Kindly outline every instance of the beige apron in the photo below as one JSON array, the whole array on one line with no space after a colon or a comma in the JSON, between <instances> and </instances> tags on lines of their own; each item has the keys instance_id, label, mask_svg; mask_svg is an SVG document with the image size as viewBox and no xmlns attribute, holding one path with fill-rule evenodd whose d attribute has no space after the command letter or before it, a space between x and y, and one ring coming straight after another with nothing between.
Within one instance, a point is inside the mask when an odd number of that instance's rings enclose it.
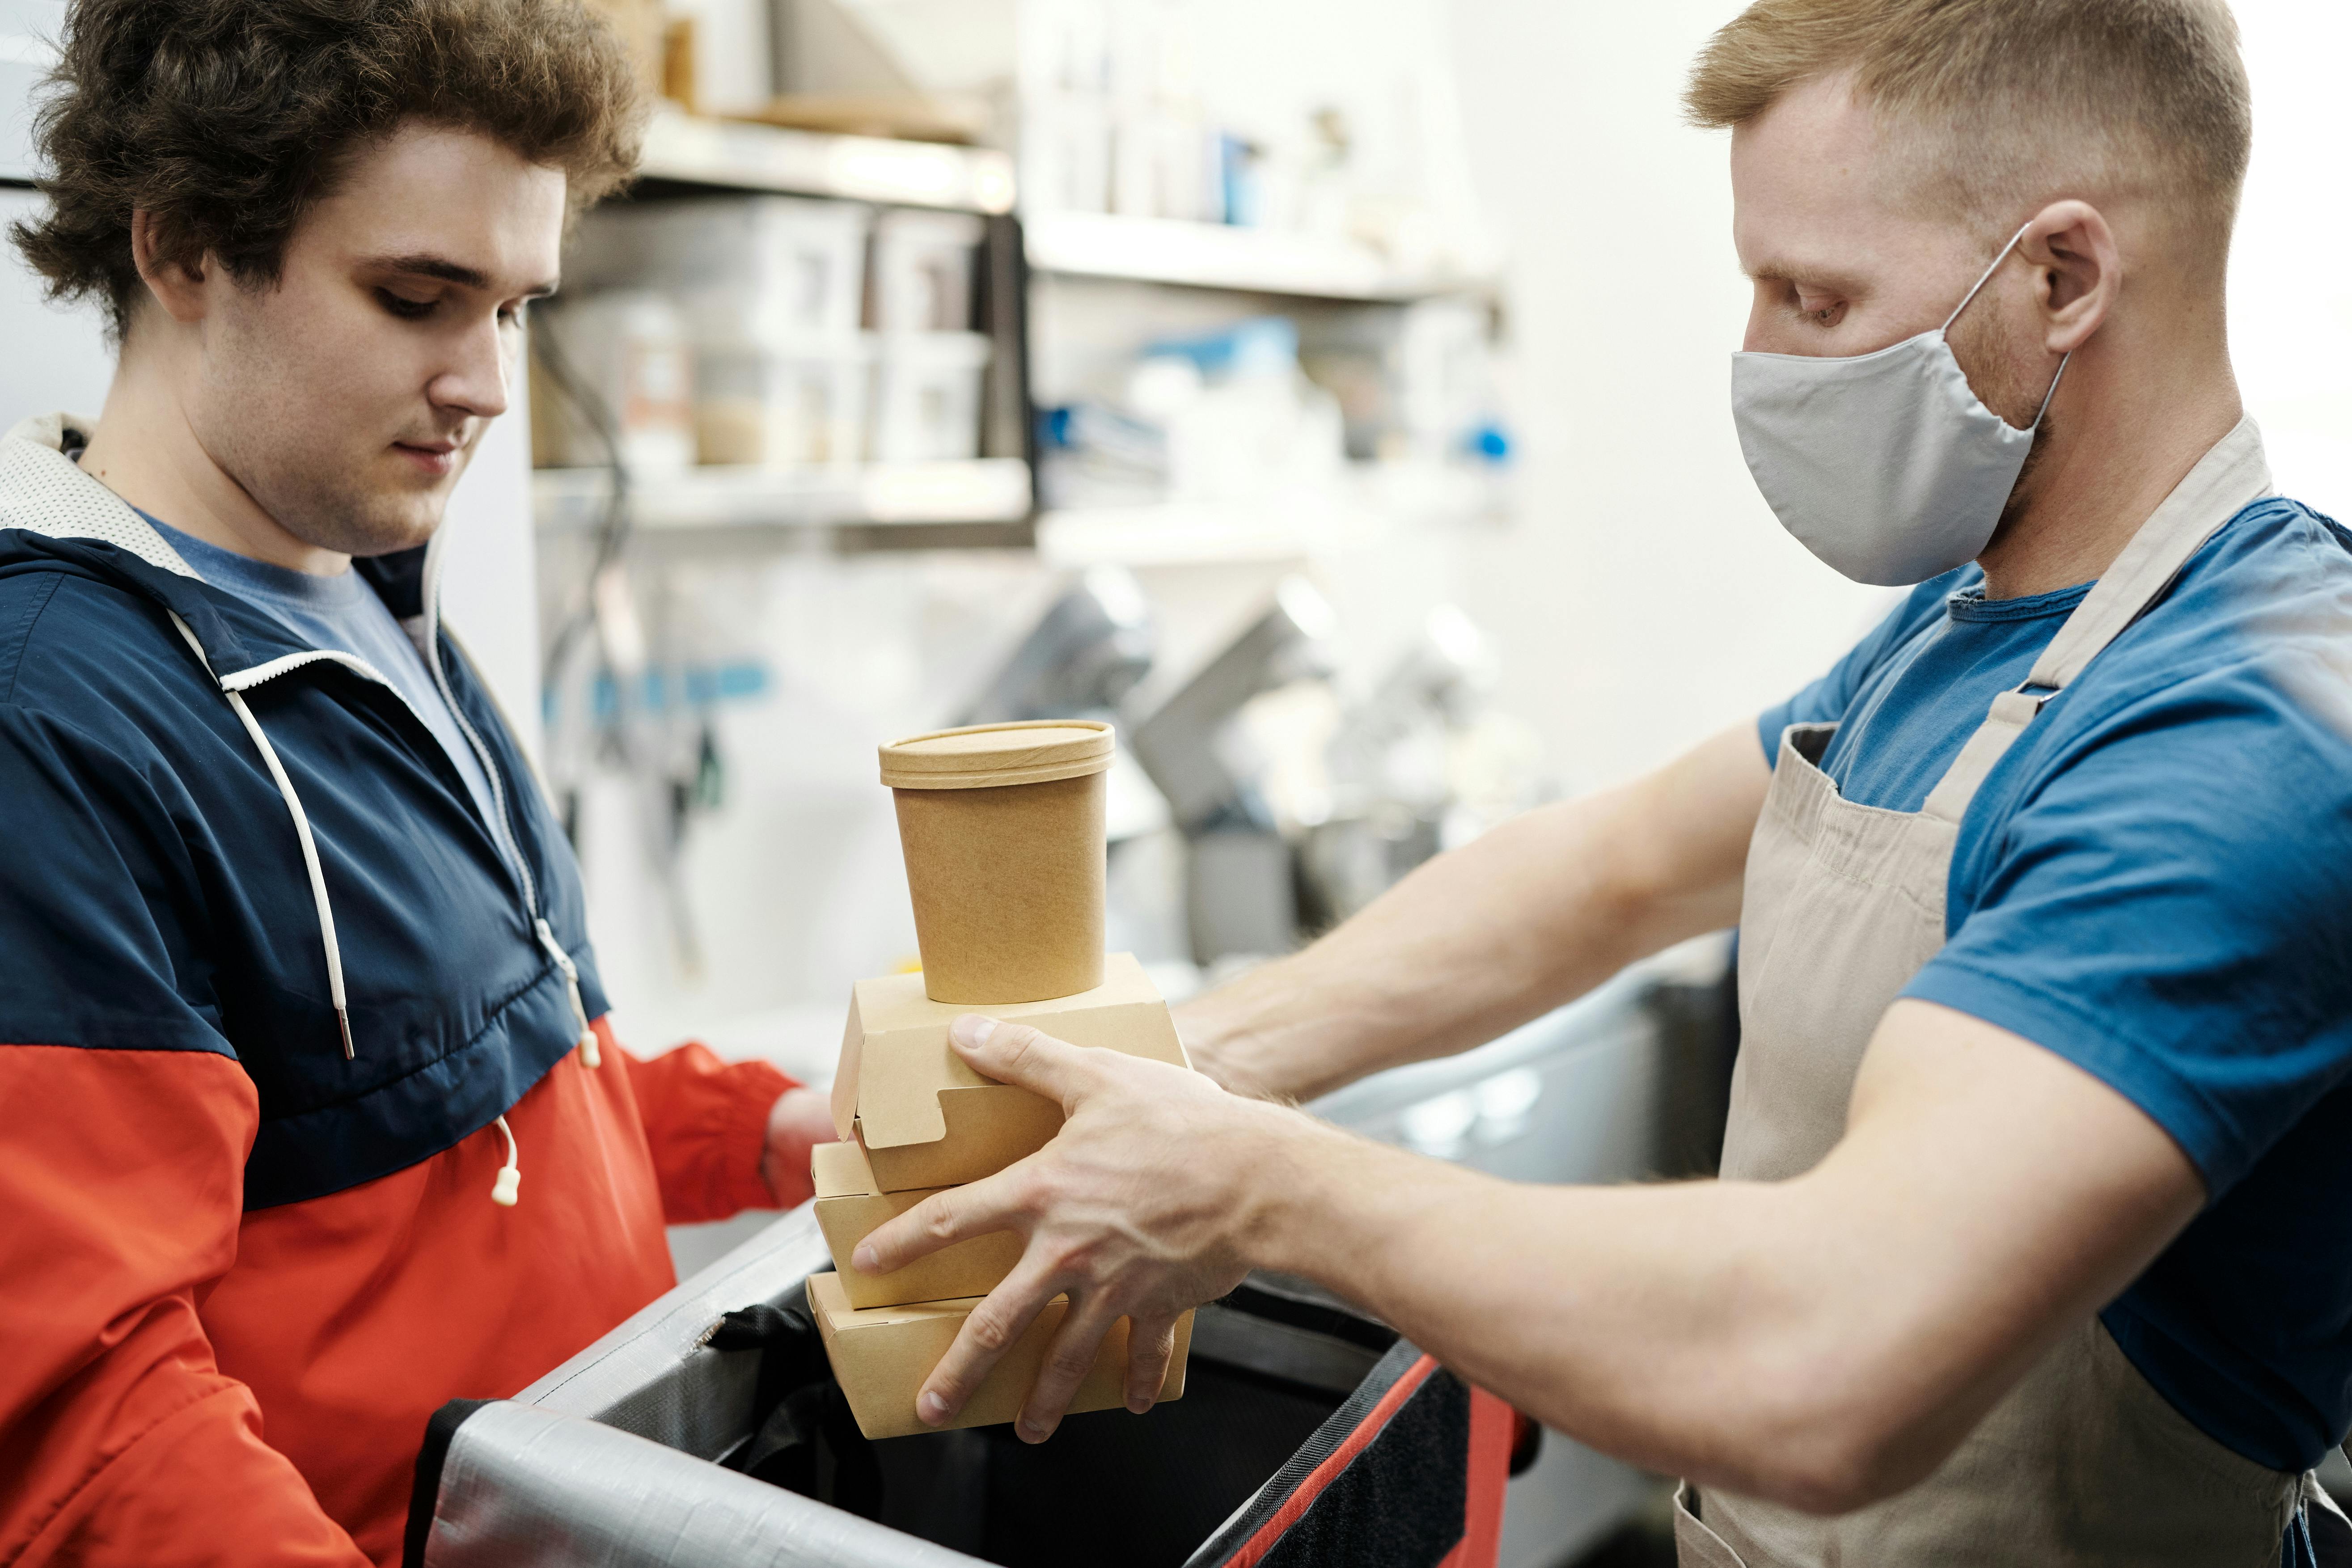
<instances>
[{"instance_id":1,"label":"beige apron","mask_svg":"<svg viewBox=\"0 0 2352 1568\"><path fill-rule=\"evenodd\" d=\"M1850 1094L1867 1042L1905 984L1944 943L1947 877L1959 824L1979 784L2039 710L2164 592L2196 549L2241 508L2271 489L2260 437L2249 419L2214 447L2159 506L2058 632L2021 689L1996 696L1986 719L1916 816L1850 804L1817 765L1835 725L1796 725L1786 732L1746 868L1738 976L1743 1032L1722 1164L1725 1179L1780 1181L1812 1168L1843 1136ZM1842 1517L1819 1518L1745 1496L1685 1489L1677 1499L1676 1538L1684 1568L1906 1568L1987 1563L2271 1568L2301 1494L2302 1477L2268 1470L2204 1436L2145 1382L2094 1316L2073 1327L1931 1477L1895 1497Z\"/></svg>"}]
</instances>

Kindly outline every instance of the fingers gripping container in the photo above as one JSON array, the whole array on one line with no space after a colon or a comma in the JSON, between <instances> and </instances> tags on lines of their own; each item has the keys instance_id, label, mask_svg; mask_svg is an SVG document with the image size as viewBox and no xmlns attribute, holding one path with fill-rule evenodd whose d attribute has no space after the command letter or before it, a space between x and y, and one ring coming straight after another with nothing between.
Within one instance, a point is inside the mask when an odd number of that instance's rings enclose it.
<instances>
[{"instance_id":1,"label":"fingers gripping container","mask_svg":"<svg viewBox=\"0 0 2352 1568\"><path fill-rule=\"evenodd\" d=\"M1104 784L1116 740L1108 723L1072 721L977 726L919 735L880 748L880 781L893 790L923 967L919 973L867 978L854 986L832 1105L839 1142L814 1150L814 1208L837 1268L808 1287L810 1311L858 1427L869 1439L929 1432L915 1415L916 1396L972 1310L1019 1262L1022 1241L1010 1232L969 1238L894 1271L870 1275L854 1268L854 1249L872 1230L940 1191L990 1176L1040 1148L1060 1129L1062 1107L1024 1089L983 1079L948 1043L950 1025L966 1011L1033 1026L1068 1043L1188 1066L1163 1001L1132 956L1104 954ZM1056 1297L957 1413L959 1427L1012 1421L1068 1308ZM1128 1325L1121 1320L1105 1338L1071 1408L1101 1410L1124 1401ZM1159 1398L1171 1402L1183 1394L1190 1318L1181 1321Z\"/></svg>"},{"instance_id":2,"label":"fingers gripping container","mask_svg":"<svg viewBox=\"0 0 2352 1568\"><path fill-rule=\"evenodd\" d=\"M1129 1568L1485 1568L1496 1563L1506 1483L1528 1429L1501 1401L1468 1386L1391 1331L1296 1282L1258 1278L1196 1315L1187 1398L1138 1418L1117 1409L1071 1416L1050 1441L1032 1447L998 1427L872 1444L849 1418L808 1310L806 1286L825 1278L826 1247L805 1208L778 1222L509 1400L454 1400L430 1420L418 1460L403 1563L410 1568L1037 1568L1117 1563Z\"/></svg>"}]
</instances>

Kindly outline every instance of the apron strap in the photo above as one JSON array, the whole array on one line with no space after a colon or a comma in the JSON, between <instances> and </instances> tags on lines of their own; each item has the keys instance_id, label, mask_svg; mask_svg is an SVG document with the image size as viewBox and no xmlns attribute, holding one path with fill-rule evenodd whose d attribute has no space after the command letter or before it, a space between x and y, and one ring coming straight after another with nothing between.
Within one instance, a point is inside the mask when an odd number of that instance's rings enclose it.
<instances>
[{"instance_id":1,"label":"apron strap","mask_svg":"<svg viewBox=\"0 0 2352 1568\"><path fill-rule=\"evenodd\" d=\"M1925 803L1925 814L1957 826L1986 777L2046 701L2075 679L2094 658L2163 595L2194 553L2238 511L2273 489L2259 429L2249 416L2205 454L2139 529L2054 637L2020 688L1996 695L1983 721Z\"/></svg>"}]
</instances>

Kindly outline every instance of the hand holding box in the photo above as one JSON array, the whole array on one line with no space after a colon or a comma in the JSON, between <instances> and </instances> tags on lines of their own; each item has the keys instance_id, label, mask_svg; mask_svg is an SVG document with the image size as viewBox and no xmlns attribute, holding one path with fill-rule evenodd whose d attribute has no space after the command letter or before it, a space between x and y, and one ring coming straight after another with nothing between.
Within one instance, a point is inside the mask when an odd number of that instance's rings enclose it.
<instances>
[{"instance_id":1,"label":"hand holding box","mask_svg":"<svg viewBox=\"0 0 2352 1568\"><path fill-rule=\"evenodd\" d=\"M1164 1003L1131 955L1104 955L1103 775L1114 750L1108 724L1073 721L975 727L920 736L882 749L883 781L894 788L924 968L920 973L861 980L855 988L832 1106L841 1142L813 1152L817 1213L838 1273L812 1279L809 1296L835 1369L862 1430L875 1437L929 1430L913 1415L915 1395L973 1307L1018 1264L1024 1238L1009 1233L973 1237L887 1275L861 1275L849 1261L860 1239L934 1192L991 1175L1042 1147L1060 1129L1062 1108L1027 1090L981 1078L947 1044L954 1018L977 1007L1000 1019L1025 1023L1069 1042L1188 1066ZM1059 1309L1041 1316L952 1424L971 1426L1012 1420L1060 1320ZM1107 1337L1072 1410L1100 1409L1121 1404L1127 1348L1123 1331ZM1189 1313L1160 1397L1181 1394Z\"/></svg>"}]
</instances>

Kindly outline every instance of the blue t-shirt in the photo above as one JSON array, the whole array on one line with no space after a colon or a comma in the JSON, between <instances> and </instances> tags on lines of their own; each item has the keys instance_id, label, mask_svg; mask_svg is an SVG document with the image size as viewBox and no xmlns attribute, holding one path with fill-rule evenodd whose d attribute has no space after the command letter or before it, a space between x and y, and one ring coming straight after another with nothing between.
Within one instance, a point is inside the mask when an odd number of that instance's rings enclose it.
<instances>
[{"instance_id":1,"label":"blue t-shirt","mask_svg":"<svg viewBox=\"0 0 2352 1568\"><path fill-rule=\"evenodd\" d=\"M2244 509L2194 556L2171 592L2045 706L1985 781L1960 826L1948 885L1948 942L1904 990L2031 1038L2108 1083L2168 1131L2202 1173L2210 1197L2203 1213L2102 1316L2123 1351L2176 1408L2230 1449L2278 1469L2308 1468L2352 1426L2352 533L2299 504L2273 498ZM1916 813L2001 690L2018 686L2088 586L1992 602L1972 565L1921 585L1825 676L1759 720L1768 758L1790 722L1839 721L1822 765L1850 802Z\"/></svg>"},{"instance_id":2,"label":"blue t-shirt","mask_svg":"<svg viewBox=\"0 0 2352 1568\"><path fill-rule=\"evenodd\" d=\"M478 755L465 736L417 647L371 584L355 571L325 577L268 563L222 548L188 534L142 511L144 517L205 582L247 601L283 622L295 636L320 649L354 654L380 673L439 742L458 772L485 822L490 824L503 851L511 853Z\"/></svg>"}]
</instances>

